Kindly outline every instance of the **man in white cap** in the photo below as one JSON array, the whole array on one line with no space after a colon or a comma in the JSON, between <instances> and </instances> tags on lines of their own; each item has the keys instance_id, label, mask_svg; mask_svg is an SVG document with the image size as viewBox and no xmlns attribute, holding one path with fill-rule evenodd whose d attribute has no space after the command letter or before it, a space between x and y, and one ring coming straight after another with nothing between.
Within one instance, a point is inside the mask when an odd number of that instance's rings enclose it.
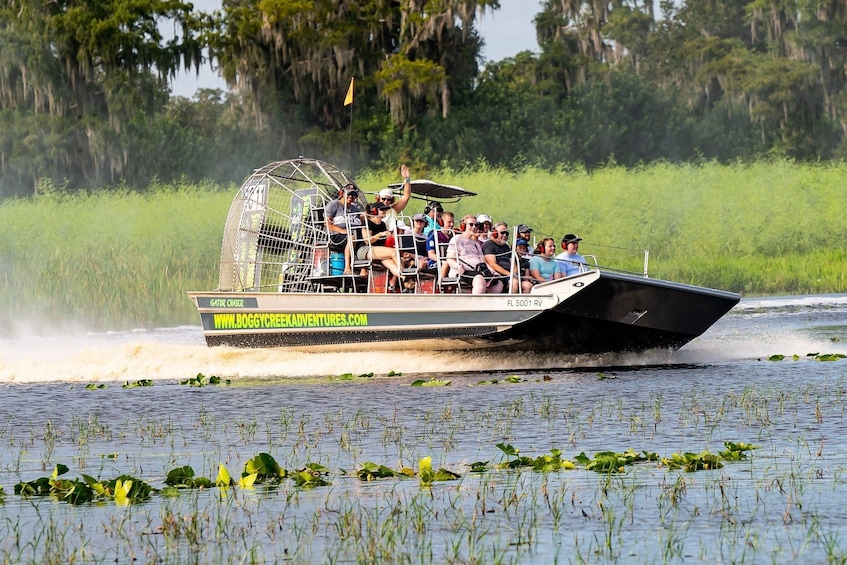
<instances>
[{"instance_id":1,"label":"man in white cap","mask_svg":"<svg viewBox=\"0 0 847 565\"><path fill-rule=\"evenodd\" d=\"M378 195L379 201L388 206L384 220L389 230L394 230L396 226L400 232L409 229L398 219L398 214L405 209L411 197L410 171L407 165L403 164L400 169L401 175L404 180L404 189L403 194L398 201L391 188L385 188L381 190Z\"/></svg>"}]
</instances>

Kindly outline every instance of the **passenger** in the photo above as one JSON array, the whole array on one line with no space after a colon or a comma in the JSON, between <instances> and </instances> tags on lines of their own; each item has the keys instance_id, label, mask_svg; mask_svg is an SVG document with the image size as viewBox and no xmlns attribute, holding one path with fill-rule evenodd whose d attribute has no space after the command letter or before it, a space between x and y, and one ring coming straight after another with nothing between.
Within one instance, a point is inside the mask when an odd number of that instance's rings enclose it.
<instances>
[{"instance_id":1,"label":"passenger","mask_svg":"<svg viewBox=\"0 0 847 565\"><path fill-rule=\"evenodd\" d=\"M578 253L578 246L581 238L574 234L566 234L563 238L561 244L564 251L555 258L560 262L562 270L566 276L574 275L588 270L585 258Z\"/></svg>"},{"instance_id":2,"label":"passenger","mask_svg":"<svg viewBox=\"0 0 847 565\"><path fill-rule=\"evenodd\" d=\"M529 263L528 244L527 240L519 237L516 241L515 250L517 257L520 270L520 276L522 281L529 283L530 288L532 287L533 281L529 273Z\"/></svg>"},{"instance_id":3,"label":"passenger","mask_svg":"<svg viewBox=\"0 0 847 565\"><path fill-rule=\"evenodd\" d=\"M380 261L385 268L393 275L401 280L402 276L396 261L396 254L394 249L385 246L386 240L391 233L384 221L384 216L389 207L379 201L368 205L367 230L366 234L371 246L362 246L356 251L359 259L375 260Z\"/></svg>"},{"instance_id":4,"label":"passenger","mask_svg":"<svg viewBox=\"0 0 847 565\"><path fill-rule=\"evenodd\" d=\"M424 214L418 213L413 216L413 224L412 233L402 236L405 238L412 238L404 243L401 257L405 269L414 266L418 269L426 269L428 265L428 256L426 246L426 237L424 234L427 218ZM414 252L410 251L414 245Z\"/></svg>"},{"instance_id":5,"label":"passenger","mask_svg":"<svg viewBox=\"0 0 847 565\"><path fill-rule=\"evenodd\" d=\"M531 228L525 224L519 224L516 230L518 238L524 239L528 248L527 254L531 255L532 251L531 238L532 228Z\"/></svg>"},{"instance_id":6,"label":"passenger","mask_svg":"<svg viewBox=\"0 0 847 565\"><path fill-rule=\"evenodd\" d=\"M486 263L491 271L496 274L503 275L500 279L504 286L506 281L510 281L510 292L517 293L520 285L519 272L517 268L513 271L512 250L508 242L509 231L506 222L497 222L490 232L490 238L482 244L482 248ZM527 281L522 292L529 292L533 285Z\"/></svg>"},{"instance_id":7,"label":"passenger","mask_svg":"<svg viewBox=\"0 0 847 565\"><path fill-rule=\"evenodd\" d=\"M479 214L476 218L476 220L479 225L479 229L477 233L477 239L481 244L489 239L489 233L491 230L493 224L492 220L490 216L486 214Z\"/></svg>"},{"instance_id":8,"label":"passenger","mask_svg":"<svg viewBox=\"0 0 847 565\"><path fill-rule=\"evenodd\" d=\"M444 225L438 230L431 232L427 238L426 247L428 259L427 270L440 275L441 279L447 277L449 272L449 265L446 261L446 250L449 242L455 234L454 229L454 214L448 211L442 213L441 220ZM441 267L441 272L437 273L439 253L442 260ZM439 248L437 252L436 248L437 244Z\"/></svg>"},{"instance_id":9,"label":"passenger","mask_svg":"<svg viewBox=\"0 0 847 565\"><path fill-rule=\"evenodd\" d=\"M424 230L425 235L429 236L434 230L438 230L443 224L442 216L443 214L443 208L440 202L432 202L427 204L423 212L427 217L427 224Z\"/></svg>"},{"instance_id":10,"label":"passenger","mask_svg":"<svg viewBox=\"0 0 847 565\"><path fill-rule=\"evenodd\" d=\"M429 261L427 268L429 270L433 270L437 268L437 261L438 257L436 249L436 239L442 250L441 257L445 258L446 247L450 240L455 234L453 233L454 223L454 213L449 212L443 212L441 218L444 225L438 230L432 231L427 238L426 246L427 254ZM442 277L447 276L447 270L449 267L445 261Z\"/></svg>"},{"instance_id":11,"label":"passenger","mask_svg":"<svg viewBox=\"0 0 847 565\"><path fill-rule=\"evenodd\" d=\"M333 200L327 204L324 211L325 221L330 237L330 250L334 252L343 252L345 261L344 274L352 274L350 263L353 250L352 243L348 237L348 218L350 229L360 229L365 222L362 210L357 201L359 193L354 184L350 183L339 190L339 196L337 200Z\"/></svg>"},{"instance_id":12,"label":"passenger","mask_svg":"<svg viewBox=\"0 0 847 565\"><path fill-rule=\"evenodd\" d=\"M452 238L447 248L447 262L450 266L450 275L455 276L460 276L464 282L471 285L473 294L501 293L503 285L488 269L480 243L474 237L479 228L476 217L467 214L459 227L463 230Z\"/></svg>"},{"instance_id":13,"label":"passenger","mask_svg":"<svg viewBox=\"0 0 847 565\"><path fill-rule=\"evenodd\" d=\"M539 244L529 262L530 272L533 282L537 283L541 283L563 278L564 276L562 269L558 261L554 258L555 250L555 243L553 238L544 238Z\"/></svg>"},{"instance_id":14,"label":"passenger","mask_svg":"<svg viewBox=\"0 0 847 565\"><path fill-rule=\"evenodd\" d=\"M404 188L403 195L397 201L391 188L385 188L381 190L378 195L378 199L390 208L386 213L385 222L389 230L394 230L396 227L399 232L407 231L408 227L403 224L399 217L399 213L405 209L411 197L411 189L410 172L407 165L403 164L400 169L401 175L404 179Z\"/></svg>"}]
</instances>

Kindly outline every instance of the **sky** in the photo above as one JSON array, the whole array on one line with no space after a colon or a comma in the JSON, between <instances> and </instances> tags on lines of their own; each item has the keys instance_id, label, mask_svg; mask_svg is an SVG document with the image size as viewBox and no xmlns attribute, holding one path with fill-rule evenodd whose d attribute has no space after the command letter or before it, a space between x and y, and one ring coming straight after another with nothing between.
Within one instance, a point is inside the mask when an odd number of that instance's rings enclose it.
<instances>
[{"instance_id":1,"label":"sky","mask_svg":"<svg viewBox=\"0 0 847 565\"><path fill-rule=\"evenodd\" d=\"M527 50L538 51L534 25L532 20L541 9L541 0L500 0L500 9L493 12L489 11L476 22L485 43L482 55L486 60L497 61L510 57L521 51ZM173 84L173 94L191 98L198 88L213 88L226 89L225 82L207 66L197 75L193 72L187 74L179 73ZM210 12L220 8L221 0L192 0L196 10Z\"/></svg>"}]
</instances>

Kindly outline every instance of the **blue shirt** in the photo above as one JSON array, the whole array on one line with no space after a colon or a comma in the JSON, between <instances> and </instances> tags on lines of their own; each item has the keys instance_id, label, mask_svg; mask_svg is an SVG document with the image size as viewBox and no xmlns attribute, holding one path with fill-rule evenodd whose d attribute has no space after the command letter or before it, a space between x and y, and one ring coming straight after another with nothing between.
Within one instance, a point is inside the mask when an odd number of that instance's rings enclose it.
<instances>
[{"instance_id":1,"label":"blue shirt","mask_svg":"<svg viewBox=\"0 0 847 565\"><path fill-rule=\"evenodd\" d=\"M432 216L427 215L426 218L427 224L425 228L423 234L428 235L435 230L441 229L441 227L436 220L431 217Z\"/></svg>"},{"instance_id":2,"label":"blue shirt","mask_svg":"<svg viewBox=\"0 0 847 565\"><path fill-rule=\"evenodd\" d=\"M559 254L556 258L560 265L561 270L566 276L570 276L576 274L587 271L586 261L584 257L577 253L571 255L565 252Z\"/></svg>"},{"instance_id":3,"label":"blue shirt","mask_svg":"<svg viewBox=\"0 0 847 565\"><path fill-rule=\"evenodd\" d=\"M549 260L539 255L533 255L529 261L529 266L530 270L538 270L543 279L547 281L554 280L557 272L562 273L563 271L559 263L555 259L551 258Z\"/></svg>"}]
</instances>

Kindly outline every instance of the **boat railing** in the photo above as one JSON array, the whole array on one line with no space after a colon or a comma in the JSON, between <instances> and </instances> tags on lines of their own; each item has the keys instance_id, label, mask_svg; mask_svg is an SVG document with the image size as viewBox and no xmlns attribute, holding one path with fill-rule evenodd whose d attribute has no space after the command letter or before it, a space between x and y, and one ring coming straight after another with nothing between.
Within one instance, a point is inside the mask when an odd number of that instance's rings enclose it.
<instances>
[{"instance_id":1,"label":"boat railing","mask_svg":"<svg viewBox=\"0 0 847 565\"><path fill-rule=\"evenodd\" d=\"M419 272L419 261L417 257L417 246L414 235L411 231L407 231L399 229L398 225L415 226L409 215L398 215L398 221L394 228L394 245L397 265L405 280L414 281L416 290L420 287Z\"/></svg>"},{"instance_id":2,"label":"boat railing","mask_svg":"<svg viewBox=\"0 0 847 565\"><path fill-rule=\"evenodd\" d=\"M591 258L593 265L590 265L595 269L609 271L641 276L645 278L649 278L648 270L649 262L649 250L606 245L594 243L590 243L592 248L600 248L606 251L604 254L604 262L601 264L598 260L596 255L583 255L587 259Z\"/></svg>"},{"instance_id":3,"label":"boat railing","mask_svg":"<svg viewBox=\"0 0 847 565\"><path fill-rule=\"evenodd\" d=\"M287 214L281 210L275 210L275 214L291 226L288 237L281 240L281 247L288 250L282 254L282 261L275 261L273 256L263 255L263 263L262 270L268 273L262 278L268 280L268 284L263 284L258 290L267 290L275 282L277 292L306 292L312 289L311 277L318 273L329 271L330 235L325 225L324 211L329 199L320 190L299 190L291 195L291 213ZM278 280L273 282L273 271L276 271Z\"/></svg>"},{"instance_id":4,"label":"boat railing","mask_svg":"<svg viewBox=\"0 0 847 565\"><path fill-rule=\"evenodd\" d=\"M582 256L587 261L580 264L580 273L589 270L601 270L641 276L648 279L649 249L639 249L591 243L592 247L601 248L608 251L607 255L610 259L609 264L601 264L596 254L586 254ZM521 258L525 260L532 257L531 253L520 254L515 247L518 237L516 226L511 229L510 244L512 255L512 277L517 276L521 281L529 278L520 265ZM516 293L521 293L522 289L518 288ZM618 266L611 266L612 262ZM556 261L563 262L560 258Z\"/></svg>"}]
</instances>

